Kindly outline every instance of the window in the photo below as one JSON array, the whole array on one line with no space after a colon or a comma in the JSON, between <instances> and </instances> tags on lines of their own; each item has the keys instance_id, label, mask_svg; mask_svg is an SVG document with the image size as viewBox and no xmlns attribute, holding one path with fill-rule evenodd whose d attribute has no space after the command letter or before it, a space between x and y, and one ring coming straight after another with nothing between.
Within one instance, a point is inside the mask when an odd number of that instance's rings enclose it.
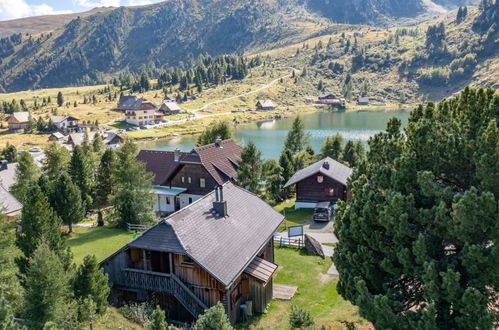
<instances>
[{"instance_id":1,"label":"window","mask_svg":"<svg viewBox=\"0 0 499 330\"><path fill-rule=\"evenodd\" d=\"M188 177L188 183L191 183L192 181L191 177Z\"/></svg>"},{"instance_id":2,"label":"window","mask_svg":"<svg viewBox=\"0 0 499 330\"><path fill-rule=\"evenodd\" d=\"M166 205L167 203L169 206L170 202L170 197L165 197L166 201Z\"/></svg>"},{"instance_id":3,"label":"window","mask_svg":"<svg viewBox=\"0 0 499 330\"><path fill-rule=\"evenodd\" d=\"M194 262L188 255L182 255L182 263L191 264L195 263Z\"/></svg>"},{"instance_id":4,"label":"window","mask_svg":"<svg viewBox=\"0 0 499 330\"><path fill-rule=\"evenodd\" d=\"M188 203L191 204L193 202L192 197L189 197L188 199Z\"/></svg>"},{"instance_id":5,"label":"window","mask_svg":"<svg viewBox=\"0 0 499 330\"><path fill-rule=\"evenodd\" d=\"M205 181L205 178L200 178L199 185L201 188L205 188L205 183L206 185Z\"/></svg>"},{"instance_id":6,"label":"window","mask_svg":"<svg viewBox=\"0 0 499 330\"><path fill-rule=\"evenodd\" d=\"M325 194L326 196L330 196L330 197L334 196L334 188L325 188Z\"/></svg>"},{"instance_id":7,"label":"window","mask_svg":"<svg viewBox=\"0 0 499 330\"><path fill-rule=\"evenodd\" d=\"M185 178L183 175L181 178L181 182L184 183L185 183Z\"/></svg>"}]
</instances>

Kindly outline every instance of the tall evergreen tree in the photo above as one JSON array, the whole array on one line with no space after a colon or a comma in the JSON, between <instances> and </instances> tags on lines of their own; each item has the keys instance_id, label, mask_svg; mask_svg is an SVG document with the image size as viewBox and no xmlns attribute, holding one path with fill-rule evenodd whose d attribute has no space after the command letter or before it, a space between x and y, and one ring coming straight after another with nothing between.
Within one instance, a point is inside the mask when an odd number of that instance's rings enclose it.
<instances>
[{"instance_id":1,"label":"tall evergreen tree","mask_svg":"<svg viewBox=\"0 0 499 330\"><path fill-rule=\"evenodd\" d=\"M100 164L97 170L96 179L95 196L97 205L101 206L109 204L113 195L115 186L115 180L114 173L116 169L117 165L117 158L116 154L114 150L109 147L103 154L101 158Z\"/></svg>"},{"instance_id":2,"label":"tall evergreen tree","mask_svg":"<svg viewBox=\"0 0 499 330\"><path fill-rule=\"evenodd\" d=\"M71 256L61 229L62 222L60 218L51 207L47 197L42 192L38 184L33 184L28 191L25 201L21 217L20 225L22 229L16 233L16 244L23 254L15 259L21 273L25 273L27 268L28 260L43 240L49 245L52 250L56 252L64 263L66 267L69 267L71 260Z\"/></svg>"},{"instance_id":3,"label":"tall evergreen tree","mask_svg":"<svg viewBox=\"0 0 499 330\"><path fill-rule=\"evenodd\" d=\"M360 141L354 142L350 140L345 144L345 148L344 148L342 160L348 163L350 167L357 167L364 157L365 156L364 147Z\"/></svg>"},{"instance_id":4,"label":"tall evergreen tree","mask_svg":"<svg viewBox=\"0 0 499 330\"><path fill-rule=\"evenodd\" d=\"M76 146L74 149L73 154L70 161L69 169L69 173L73 181L78 187L80 190L82 199L84 203L84 207L88 209L93 205L92 191L93 187L93 177L92 168L89 160L80 146Z\"/></svg>"},{"instance_id":5,"label":"tall evergreen tree","mask_svg":"<svg viewBox=\"0 0 499 330\"><path fill-rule=\"evenodd\" d=\"M341 161L343 160L343 156L344 144L343 138L338 132L336 135L327 137L321 148L321 158L330 157L334 159L334 160Z\"/></svg>"},{"instance_id":6,"label":"tall evergreen tree","mask_svg":"<svg viewBox=\"0 0 499 330\"><path fill-rule=\"evenodd\" d=\"M282 170L281 173L283 181L284 185L293 175L295 171L294 167L293 156L292 152L288 149L284 149L281 154L279 160L279 164ZM290 194L290 188L288 188L283 191L286 196Z\"/></svg>"},{"instance_id":7,"label":"tall evergreen tree","mask_svg":"<svg viewBox=\"0 0 499 330\"><path fill-rule=\"evenodd\" d=\"M283 171L278 161L274 159L269 159L264 162L262 167L263 175L265 182L265 190L268 195L272 200L276 201L280 201L282 193L282 188L285 182L284 181L282 173Z\"/></svg>"},{"instance_id":8,"label":"tall evergreen tree","mask_svg":"<svg viewBox=\"0 0 499 330\"><path fill-rule=\"evenodd\" d=\"M153 175L145 170L145 164L136 160L137 148L133 142L127 141L118 152L118 166L116 172L116 187L113 199L114 211L113 218L120 226L125 227L127 223L136 224L143 224L152 223L155 219L152 206L154 202L154 196L151 190L153 179Z\"/></svg>"},{"instance_id":9,"label":"tall evergreen tree","mask_svg":"<svg viewBox=\"0 0 499 330\"><path fill-rule=\"evenodd\" d=\"M241 159L238 164L237 175L237 180L240 185L244 188L254 193L258 193L259 191L262 172L262 167L261 152L257 149L255 144L251 140L244 148L241 154Z\"/></svg>"},{"instance_id":10,"label":"tall evergreen tree","mask_svg":"<svg viewBox=\"0 0 499 330\"><path fill-rule=\"evenodd\" d=\"M68 174L63 173L56 182L53 192L52 203L54 209L62 220L62 223L69 227L69 233L71 233L73 229L73 224L80 222L83 218L85 214L85 210L80 191L78 187L74 184Z\"/></svg>"},{"instance_id":11,"label":"tall evergreen tree","mask_svg":"<svg viewBox=\"0 0 499 330\"><path fill-rule=\"evenodd\" d=\"M9 302L4 296L3 292L0 291L0 329L5 330L13 330L20 329L20 327L14 320L14 314L13 309Z\"/></svg>"},{"instance_id":12,"label":"tall evergreen tree","mask_svg":"<svg viewBox=\"0 0 499 330\"><path fill-rule=\"evenodd\" d=\"M62 92L59 91L57 95L57 103L60 108L62 106L64 102L64 98Z\"/></svg>"},{"instance_id":13,"label":"tall evergreen tree","mask_svg":"<svg viewBox=\"0 0 499 330\"><path fill-rule=\"evenodd\" d=\"M15 183L11 186L10 191L19 201L23 201L31 184L37 181L40 174L40 170L33 159L29 152L23 152L18 158L18 165L16 169L15 179Z\"/></svg>"},{"instance_id":14,"label":"tall evergreen tree","mask_svg":"<svg viewBox=\"0 0 499 330\"><path fill-rule=\"evenodd\" d=\"M305 149L308 142L309 138L308 134L304 132L304 125L303 121L300 117L296 117L292 125L292 129L288 133L286 139L284 143L284 148L290 150L294 154L299 152Z\"/></svg>"},{"instance_id":15,"label":"tall evergreen tree","mask_svg":"<svg viewBox=\"0 0 499 330\"><path fill-rule=\"evenodd\" d=\"M77 269L72 284L74 292L76 298L82 299L89 298L95 303L97 313L101 314L106 311L108 303L108 298L110 291L108 284L108 277L99 266L95 255L86 255L82 263Z\"/></svg>"},{"instance_id":16,"label":"tall evergreen tree","mask_svg":"<svg viewBox=\"0 0 499 330\"><path fill-rule=\"evenodd\" d=\"M222 303L218 302L217 304L210 308L205 310L205 314L200 315L193 328L195 330L232 330L233 328L229 320Z\"/></svg>"},{"instance_id":17,"label":"tall evergreen tree","mask_svg":"<svg viewBox=\"0 0 499 330\"><path fill-rule=\"evenodd\" d=\"M33 253L30 259L25 278L25 303L23 317L29 321L30 329L44 329L45 324L49 322L54 322L58 329L70 329L76 326L75 310L74 306L71 302L70 277L68 272L56 253L54 253L48 244L42 242Z\"/></svg>"},{"instance_id":18,"label":"tall evergreen tree","mask_svg":"<svg viewBox=\"0 0 499 330\"><path fill-rule=\"evenodd\" d=\"M68 171L68 167L71 157L67 149L59 144L55 143L51 143L45 151L45 157L42 168L44 175L48 177L49 180L53 181L57 179L60 175Z\"/></svg>"},{"instance_id":19,"label":"tall evergreen tree","mask_svg":"<svg viewBox=\"0 0 499 330\"><path fill-rule=\"evenodd\" d=\"M18 161L17 160L17 149L14 145L10 144L7 144L7 145L2 151L0 156L1 158L6 160L10 163Z\"/></svg>"},{"instance_id":20,"label":"tall evergreen tree","mask_svg":"<svg viewBox=\"0 0 499 330\"><path fill-rule=\"evenodd\" d=\"M335 212L335 233L339 240L334 252L334 262L340 274L338 288L341 295L358 306L361 315L373 323L376 328L419 329L492 329L497 318L497 297L499 266L498 252L499 226L497 186L499 135L496 127L499 116L499 98L493 90L477 90L466 88L458 97L443 101L437 106L431 103L418 107L412 112L404 135L400 130L401 122L395 118L389 121L386 131L371 137L366 163L354 170L349 186L352 198Z\"/></svg>"},{"instance_id":21,"label":"tall evergreen tree","mask_svg":"<svg viewBox=\"0 0 499 330\"><path fill-rule=\"evenodd\" d=\"M229 126L228 122L221 121L223 122L218 122L206 128L199 136L197 142L197 146L200 146L214 143L217 138L219 138L223 140L232 138L232 134L230 126Z\"/></svg>"},{"instance_id":22,"label":"tall evergreen tree","mask_svg":"<svg viewBox=\"0 0 499 330\"><path fill-rule=\"evenodd\" d=\"M15 257L19 255L19 251L15 245L15 229L17 226L17 220L7 220L0 212L0 231L2 234L0 237L0 295L7 300L10 307L14 310L19 310L20 304L22 300L22 290L17 273L18 269L15 262ZM0 329L2 329L1 325L4 312L0 311Z\"/></svg>"}]
</instances>

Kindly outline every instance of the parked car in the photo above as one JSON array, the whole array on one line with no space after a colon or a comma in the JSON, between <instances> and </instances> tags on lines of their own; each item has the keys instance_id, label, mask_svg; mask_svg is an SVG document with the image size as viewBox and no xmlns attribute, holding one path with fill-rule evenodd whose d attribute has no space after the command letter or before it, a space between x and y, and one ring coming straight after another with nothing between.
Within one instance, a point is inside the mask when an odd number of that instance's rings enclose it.
<instances>
[{"instance_id":1,"label":"parked car","mask_svg":"<svg viewBox=\"0 0 499 330\"><path fill-rule=\"evenodd\" d=\"M121 134L125 132L123 129L118 129L116 132L116 134Z\"/></svg>"},{"instance_id":2,"label":"parked car","mask_svg":"<svg viewBox=\"0 0 499 330\"><path fill-rule=\"evenodd\" d=\"M165 119L161 119L162 124L163 123L167 123L169 121Z\"/></svg>"},{"instance_id":3,"label":"parked car","mask_svg":"<svg viewBox=\"0 0 499 330\"><path fill-rule=\"evenodd\" d=\"M321 202L317 203L315 209L314 208L313 219L315 221L330 221L333 215L334 211L334 207L331 202L327 201L328 202Z\"/></svg>"},{"instance_id":4,"label":"parked car","mask_svg":"<svg viewBox=\"0 0 499 330\"><path fill-rule=\"evenodd\" d=\"M146 129L147 129L147 127L143 125L139 126L139 128L143 130Z\"/></svg>"},{"instance_id":5,"label":"parked car","mask_svg":"<svg viewBox=\"0 0 499 330\"><path fill-rule=\"evenodd\" d=\"M33 153L40 152L43 150L39 147L32 147L34 148L30 148L29 151L29 152Z\"/></svg>"},{"instance_id":6,"label":"parked car","mask_svg":"<svg viewBox=\"0 0 499 330\"><path fill-rule=\"evenodd\" d=\"M134 130L134 128L133 127L129 127L125 129L127 130L125 131L129 132Z\"/></svg>"}]
</instances>

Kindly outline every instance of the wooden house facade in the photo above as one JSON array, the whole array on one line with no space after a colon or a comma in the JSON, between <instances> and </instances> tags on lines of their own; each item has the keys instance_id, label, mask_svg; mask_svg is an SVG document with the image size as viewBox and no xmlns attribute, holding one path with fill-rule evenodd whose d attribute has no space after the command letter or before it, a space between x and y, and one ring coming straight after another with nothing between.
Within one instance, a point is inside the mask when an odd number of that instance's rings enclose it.
<instances>
[{"instance_id":1,"label":"wooden house facade","mask_svg":"<svg viewBox=\"0 0 499 330\"><path fill-rule=\"evenodd\" d=\"M296 199L295 208L315 208L316 203L327 201L335 202L339 199L344 200L348 199L347 181L352 172L352 169L344 165L329 157L325 158L295 173L285 185L284 188L294 185L296 186Z\"/></svg>"},{"instance_id":2,"label":"wooden house facade","mask_svg":"<svg viewBox=\"0 0 499 330\"><path fill-rule=\"evenodd\" d=\"M189 322L194 320L208 308L221 301L231 322L235 323L243 318L243 313L262 313L272 298L272 277L278 267L274 263L273 234L283 220L283 216L255 195L228 182L185 208L164 219L156 225L103 261L101 265L108 275L112 291L112 302L117 305L133 301L147 301L161 306L167 313L170 320ZM249 306L244 310L241 305Z\"/></svg>"},{"instance_id":3,"label":"wooden house facade","mask_svg":"<svg viewBox=\"0 0 499 330\"><path fill-rule=\"evenodd\" d=\"M141 150L136 158L146 164L146 170L154 174L153 189L156 195L155 210L159 215L165 215L176 211L192 203L213 190L215 186L221 185L237 177L237 164L240 159L242 148L229 138L228 140L218 140L211 144L195 148L189 152L182 152L178 149L171 151Z\"/></svg>"},{"instance_id":4,"label":"wooden house facade","mask_svg":"<svg viewBox=\"0 0 499 330\"><path fill-rule=\"evenodd\" d=\"M30 113L28 112L15 112L7 116L6 120L8 124L9 130L13 130L24 129L28 127L29 123ZM33 115L32 119L36 121L36 119Z\"/></svg>"}]
</instances>

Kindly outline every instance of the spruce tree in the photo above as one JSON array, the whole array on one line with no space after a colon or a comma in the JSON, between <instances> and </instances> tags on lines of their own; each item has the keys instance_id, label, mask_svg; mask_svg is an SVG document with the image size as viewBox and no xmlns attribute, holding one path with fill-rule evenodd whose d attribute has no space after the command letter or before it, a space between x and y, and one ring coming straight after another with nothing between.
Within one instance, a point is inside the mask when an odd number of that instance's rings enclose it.
<instances>
[{"instance_id":1,"label":"spruce tree","mask_svg":"<svg viewBox=\"0 0 499 330\"><path fill-rule=\"evenodd\" d=\"M99 155L100 155L104 152L105 148L102 138L100 134L95 134L95 135L92 142L92 150Z\"/></svg>"},{"instance_id":2,"label":"spruce tree","mask_svg":"<svg viewBox=\"0 0 499 330\"><path fill-rule=\"evenodd\" d=\"M42 170L44 175L48 177L48 179L52 181L57 179L60 175L67 172L69 164L71 157L67 149L59 144L55 143L51 143L45 151L45 158L43 162Z\"/></svg>"},{"instance_id":3,"label":"spruce tree","mask_svg":"<svg viewBox=\"0 0 499 330\"><path fill-rule=\"evenodd\" d=\"M153 175L145 170L145 164L136 160L137 148L133 142L128 141L118 150L118 164L116 172L116 187L113 199L114 210L113 217L115 222L124 228L126 228L127 223L136 224L150 224L154 222L155 218L152 207L154 203L154 196L151 189L153 180Z\"/></svg>"},{"instance_id":4,"label":"spruce tree","mask_svg":"<svg viewBox=\"0 0 499 330\"><path fill-rule=\"evenodd\" d=\"M147 328L150 330L166 330L168 326L166 319L165 313L158 305L155 310L153 312L151 316L151 321Z\"/></svg>"},{"instance_id":5,"label":"spruce tree","mask_svg":"<svg viewBox=\"0 0 499 330\"><path fill-rule=\"evenodd\" d=\"M304 132L304 125L303 121L300 117L296 117L292 125L292 129L288 133L284 143L284 148L290 150L294 154L304 150L308 142L309 137L307 133Z\"/></svg>"},{"instance_id":6,"label":"spruce tree","mask_svg":"<svg viewBox=\"0 0 499 330\"><path fill-rule=\"evenodd\" d=\"M28 320L31 329L44 329L46 322L54 322L58 329L67 329L75 327L75 310L74 305L71 300L70 281L70 276L58 256L47 243L41 242L30 259L25 278L25 305L23 309L23 318Z\"/></svg>"},{"instance_id":7,"label":"spruce tree","mask_svg":"<svg viewBox=\"0 0 499 330\"><path fill-rule=\"evenodd\" d=\"M63 224L67 225L69 229L69 233L71 233L73 229L73 224L80 222L83 218L85 214L85 210L80 191L78 187L73 182L67 173L63 173L59 178L56 183L53 191L52 202L53 207L61 219Z\"/></svg>"},{"instance_id":8,"label":"spruce tree","mask_svg":"<svg viewBox=\"0 0 499 330\"><path fill-rule=\"evenodd\" d=\"M221 121L223 122L218 122L206 128L199 136L197 142L197 146L201 146L214 143L216 139L220 138L223 140L232 138L232 134L231 129L228 123Z\"/></svg>"},{"instance_id":9,"label":"spruce tree","mask_svg":"<svg viewBox=\"0 0 499 330\"><path fill-rule=\"evenodd\" d=\"M62 222L60 218L51 207L47 197L42 192L38 184L33 184L28 191L26 197L20 221L21 230L16 233L16 244L23 254L15 259L21 273L25 273L27 268L28 260L43 240L49 245L52 250L56 252L63 261L65 266L69 267L71 260L71 256L61 229Z\"/></svg>"},{"instance_id":10,"label":"spruce tree","mask_svg":"<svg viewBox=\"0 0 499 330\"><path fill-rule=\"evenodd\" d=\"M335 160L339 161L343 161L343 157L344 143L343 138L338 132L336 135L327 137L321 148L321 158L329 157Z\"/></svg>"},{"instance_id":11,"label":"spruce tree","mask_svg":"<svg viewBox=\"0 0 499 330\"><path fill-rule=\"evenodd\" d=\"M358 166L364 157L364 148L361 142L360 141L354 142L350 140L345 144L345 148L344 148L342 160L348 163L350 167L354 167Z\"/></svg>"},{"instance_id":12,"label":"spruce tree","mask_svg":"<svg viewBox=\"0 0 499 330\"><path fill-rule=\"evenodd\" d=\"M108 298L110 291L108 284L108 277L99 266L95 255L86 255L82 264L77 269L72 283L75 297L81 299L89 298L94 302L97 313L102 314L106 311L108 303Z\"/></svg>"},{"instance_id":13,"label":"spruce tree","mask_svg":"<svg viewBox=\"0 0 499 330\"><path fill-rule=\"evenodd\" d=\"M349 183L352 199L335 211L335 233L339 240L334 252L333 260L339 273L338 291L346 299L357 305L362 316L381 329L492 329L497 318L497 296L499 264L497 249L499 234L498 197L497 193L499 165L497 160L499 135L496 127L499 114L499 98L493 90L477 90L466 88L458 97L442 101L437 107L431 103L413 110L403 135L400 130L401 122L395 118L389 121L386 131L374 136L369 142L370 149L365 163L354 171Z\"/></svg>"},{"instance_id":14,"label":"spruce tree","mask_svg":"<svg viewBox=\"0 0 499 330\"><path fill-rule=\"evenodd\" d=\"M84 203L84 207L88 209L92 207L93 200L92 195L93 181L93 177L92 168L89 159L85 154L81 146L76 146L74 149L73 154L70 161L69 169L69 173L73 181L73 183L77 185L80 190L82 199Z\"/></svg>"},{"instance_id":15,"label":"spruce tree","mask_svg":"<svg viewBox=\"0 0 499 330\"><path fill-rule=\"evenodd\" d=\"M210 308L205 310L205 314L200 315L193 328L195 330L232 330L233 328L231 324L225 311L224 307L220 301L217 304Z\"/></svg>"},{"instance_id":16,"label":"spruce tree","mask_svg":"<svg viewBox=\"0 0 499 330\"><path fill-rule=\"evenodd\" d=\"M238 164L237 175L237 181L240 186L254 193L258 193L259 191L262 172L262 167L261 152L257 149L255 144L251 140L244 148L241 154L241 159Z\"/></svg>"},{"instance_id":17,"label":"spruce tree","mask_svg":"<svg viewBox=\"0 0 499 330\"><path fill-rule=\"evenodd\" d=\"M12 306L10 304L4 296L3 292L1 290L0 293L0 329L5 330L13 330L20 329L20 327L14 320L14 314Z\"/></svg>"},{"instance_id":18,"label":"spruce tree","mask_svg":"<svg viewBox=\"0 0 499 330\"><path fill-rule=\"evenodd\" d=\"M276 202L281 200L282 188L285 182L284 181L282 173L282 169L278 161L274 159L269 159L264 162L262 166L263 176L265 180L265 190L271 200L276 201Z\"/></svg>"},{"instance_id":19,"label":"spruce tree","mask_svg":"<svg viewBox=\"0 0 499 330\"><path fill-rule=\"evenodd\" d=\"M288 149L284 149L281 154L279 159L279 163L281 170L282 168L281 175L282 175L283 183L284 184L292 177L295 172L292 152ZM288 196L290 192L290 188L288 186L283 192L285 196Z\"/></svg>"},{"instance_id":20,"label":"spruce tree","mask_svg":"<svg viewBox=\"0 0 499 330\"><path fill-rule=\"evenodd\" d=\"M18 161L17 160L17 150L15 146L11 144L7 144L7 145L2 151L0 156L1 158L6 160L10 163Z\"/></svg>"},{"instance_id":21,"label":"spruce tree","mask_svg":"<svg viewBox=\"0 0 499 330\"><path fill-rule=\"evenodd\" d=\"M23 201L31 184L36 182L40 174L40 170L33 159L29 152L23 152L18 158L18 164L16 170L15 179L15 183L11 186L10 191L19 201Z\"/></svg>"},{"instance_id":22,"label":"spruce tree","mask_svg":"<svg viewBox=\"0 0 499 330\"><path fill-rule=\"evenodd\" d=\"M97 205L100 206L108 205L114 192L115 184L114 172L115 172L117 164L117 158L116 154L114 150L109 147L103 154L101 158L100 164L97 170L96 179L95 196Z\"/></svg>"},{"instance_id":23,"label":"spruce tree","mask_svg":"<svg viewBox=\"0 0 499 330\"><path fill-rule=\"evenodd\" d=\"M62 92L59 91L57 95L57 103L60 108L62 106L64 102L64 98Z\"/></svg>"}]
</instances>

